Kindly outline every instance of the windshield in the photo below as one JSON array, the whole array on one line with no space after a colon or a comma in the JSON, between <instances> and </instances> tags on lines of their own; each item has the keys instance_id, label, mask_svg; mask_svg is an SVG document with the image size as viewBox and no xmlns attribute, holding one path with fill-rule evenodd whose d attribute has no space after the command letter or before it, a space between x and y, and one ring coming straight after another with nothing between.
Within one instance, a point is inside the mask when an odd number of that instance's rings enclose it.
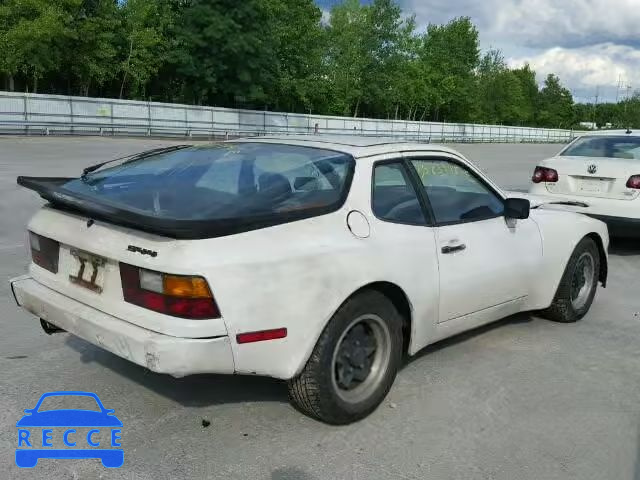
<instances>
[{"instance_id":1,"label":"windshield","mask_svg":"<svg viewBox=\"0 0 640 480\"><path fill-rule=\"evenodd\" d=\"M119 208L160 219L177 220L221 220L312 211L340 206L344 199L354 161L349 155L326 150L278 144L258 143L221 143L164 153L112 167L66 183L62 188L69 192L76 193Z\"/></svg>"},{"instance_id":2,"label":"windshield","mask_svg":"<svg viewBox=\"0 0 640 480\"><path fill-rule=\"evenodd\" d=\"M561 156L603 157L631 159L640 159L640 136L587 136L578 140L561 153Z\"/></svg>"}]
</instances>

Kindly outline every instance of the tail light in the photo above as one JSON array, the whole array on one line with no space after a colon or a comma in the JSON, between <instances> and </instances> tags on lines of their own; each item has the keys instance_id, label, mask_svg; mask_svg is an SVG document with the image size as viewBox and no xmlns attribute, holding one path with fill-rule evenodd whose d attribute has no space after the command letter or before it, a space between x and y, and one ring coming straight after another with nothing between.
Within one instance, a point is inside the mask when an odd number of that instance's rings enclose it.
<instances>
[{"instance_id":1,"label":"tail light","mask_svg":"<svg viewBox=\"0 0 640 480\"><path fill-rule=\"evenodd\" d=\"M210 290L207 282L203 277L195 276L170 275L140 268L120 262L120 271L124 300L129 303L157 312L176 317L191 319L207 319L220 318L220 312Z\"/></svg>"},{"instance_id":2,"label":"tail light","mask_svg":"<svg viewBox=\"0 0 640 480\"><path fill-rule=\"evenodd\" d=\"M627 182L626 186L627 188L636 189L640 189L640 175L632 175Z\"/></svg>"},{"instance_id":3,"label":"tail light","mask_svg":"<svg viewBox=\"0 0 640 480\"><path fill-rule=\"evenodd\" d=\"M558 182L559 177L558 172L554 169L549 168L545 167L537 166L534 172L532 179L533 183L539 183L543 182L552 183Z\"/></svg>"},{"instance_id":4,"label":"tail light","mask_svg":"<svg viewBox=\"0 0 640 480\"><path fill-rule=\"evenodd\" d=\"M58 272L59 256L59 242L53 240L29 231L30 246L33 262L37 265L55 274Z\"/></svg>"}]
</instances>

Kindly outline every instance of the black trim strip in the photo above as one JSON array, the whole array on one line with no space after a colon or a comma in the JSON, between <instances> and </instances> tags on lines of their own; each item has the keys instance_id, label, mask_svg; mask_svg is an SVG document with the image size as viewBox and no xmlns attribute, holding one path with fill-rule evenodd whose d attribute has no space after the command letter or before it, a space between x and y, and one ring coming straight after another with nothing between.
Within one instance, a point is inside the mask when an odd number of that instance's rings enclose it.
<instances>
[{"instance_id":1,"label":"black trim strip","mask_svg":"<svg viewBox=\"0 0 640 480\"><path fill-rule=\"evenodd\" d=\"M373 215L379 220L388 223L403 225L425 227L433 227L433 218L431 215L430 211L425 204L420 191L416 184L411 171L402 157L399 158L380 160L373 163L371 173L371 187L370 204ZM379 217L375 211L374 205L375 185L375 173L376 167L386 165L392 165L397 164L403 168L408 177L409 185L413 190L420 205L424 220L424 223L415 223L395 221Z\"/></svg>"}]
</instances>

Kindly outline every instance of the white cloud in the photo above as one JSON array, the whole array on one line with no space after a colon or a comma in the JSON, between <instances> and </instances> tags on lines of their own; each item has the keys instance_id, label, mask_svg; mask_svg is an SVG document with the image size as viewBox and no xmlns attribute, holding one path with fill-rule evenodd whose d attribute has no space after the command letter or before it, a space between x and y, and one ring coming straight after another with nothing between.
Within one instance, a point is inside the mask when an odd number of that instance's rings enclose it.
<instances>
[{"instance_id":1,"label":"white cloud","mask_svg":"<svg viewBox=\"0 0 640 480\"><path fill-rule=\"evenodd\" d=\"M640 23L640 0L535 0L531 1L513 0L505 0L496 5L495 14L490 25L490 35L514 40L524 45L546 47L554 45L565 46L578 46L604 42L627 44L640 44L640 37L638 27Z\"/></svg>"},{"instance_id":2,"label":"white cloud","mask_svg":"<svg viewBox=\"0 0 640 480\"><path fill-rule=\"evenodd\" d=\"M609 43L570 49L559 47L552 48L533 56L508 59L509 64L515 67L528 62L537 73L541 82L548 73L555 73L560 77L562 82L574 89L595 91L596 87L609 87L609 92L613 86L617 85L620 78L631 83L640 79L640 50L631 47Z\"/></svg>"},{"instance_id":3,"label":"white cloud","mask_svg":"<svg viewBox=\"0 0 640 480\"><path fill-rule=\"evenodd\" d=\"M640 45L640 0L430 0L400 0L400 4L407 10L415 13L419 24L442 23L459 16L470 16L478 26L483 38L493 43L497 40L516 43L523 46L547 47L558 46L576 46L607 42Z\"/></svg>"},{"instance_id":4,"label":"white cloud","mask_svg":"<svg viewBox=\"0 0 640 480\"><path fill-rule=\"evenodd\" d=\"M321 22L323 25L328 25L330 24L331 16L331 12L327 9L322 9L322 13Z\"/></svg>"},{"instance_id":5,"label":"white cloud","mask_svg":"<svg viewBox=\"0 0 640 480\"><path fill-rule=\"evenodd\" d=\"M597 86L601 86L601 92L607 100L615 99L619 77L636 88L640 87L640 0L399 0L406 13L415 12L418 25L423 26L429 23L444 23L460 15L469 16L479 29L482 48L496 47L502 49L512 65L520 65L527 60L537 72L541 81L549 73L558 73L562 82L580 95L593 96Z\"/></svg>"}]
</instances>

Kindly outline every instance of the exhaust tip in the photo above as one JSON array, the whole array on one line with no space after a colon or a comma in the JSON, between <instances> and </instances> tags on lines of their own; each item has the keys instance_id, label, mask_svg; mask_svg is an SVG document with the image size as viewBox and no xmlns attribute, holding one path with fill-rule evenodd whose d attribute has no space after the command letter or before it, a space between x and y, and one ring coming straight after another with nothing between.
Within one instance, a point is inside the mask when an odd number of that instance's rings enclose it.
<instances>
[{"instance_id":1,"label":"exhaust tip","mask_svg":"<svg viewBox=\"0 0 640 480\"><path fill-rule=\"evenodd\" d=\"M55 333L65 332L65 330L58 327L50 323L43 319L40 319L40 323L42 328L47 335L51 335Z\"/></svg>"}]
</instances>

